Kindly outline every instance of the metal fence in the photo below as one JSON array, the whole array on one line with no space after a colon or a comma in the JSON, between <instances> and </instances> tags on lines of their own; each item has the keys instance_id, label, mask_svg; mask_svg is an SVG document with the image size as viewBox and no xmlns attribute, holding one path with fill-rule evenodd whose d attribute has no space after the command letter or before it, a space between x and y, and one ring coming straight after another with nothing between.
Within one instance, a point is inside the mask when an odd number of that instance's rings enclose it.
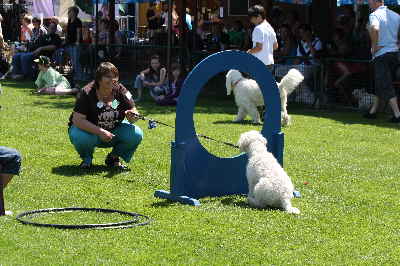
<instances>
[{"instance_id":1,"label":"metal fence","mask_svg":"<svg viewBox=\"0 0 400 266\"><path fill-rule=\"evenodd\" d=\"M293 94L289 97L289 101L312 106L316 108L325 107L341 107L366 109L372 104L374 96L374 75L372 65L369 60L344 59L338 58L321 58L312 65L300 64L295 65L285 64L276 64L273 73L277 80L281 79L290 69L294 68L300 71L304 75L305 80ZM300 61L302 58L291 57L284 59L296 60ZM395 87L398 82L394 82Z\"/></svg>"},{"instance_id":2,"label":"metal fence","mask_svg":"<svg viewBox=\"0 0 400 266\"><path fill-rule=\"evenodd\" d=\"M297 69L304 75L305 79L299 87L289 98L289 102L307 105L315 108L328 107L342 107L366 109L372 104L374 97L374 75L372 65L369 60L358 60L334 58L324 58L313 61L309 64L293 64L297 61L302 62L305 58L297 57L278 58L273 70L273 75L278 81L293 68ZM167 45L154 45L150 43L141 43L133 42L127 45L101 47L97 48L93 45L81 46L81 65L88 79L92 79L96 64L103 61L110 61L116 65L120 71L121 80L127 87L131 87L136 76L140 71L149 66L151 56L155 54L160 55L162 65L167 63ZM189 71L198 63L211 53L203 51L191 51L178 47L173 47L171 55L172 62L180 62L183 67ZM70 64L67 57L58 55L61 59L58 68L63 72L71 70ZM216 76L210 84L220 87L225 85L225 74ZM400 87L400 75L395 78L394 86ZM221 89L221 95L216 94L222 97L226 94Z\"/></svg>"},{"instance_id":3,"label":"metal fence","mask_svg":"<svg viewBox=\"0 0 400 266\"><path fill-rule=\"evenodd\" d=\"M125 45L109 45L105 46L99 45L98 46L81 44L80 49L80 62L84 76L88 80L93 79L95 69L101 62L108 61L113 63L119 69L121 81L125 84L129 84L133 82L137 74L144 69L150 66L150 59L152 55L159 55L161 64L165 66L167 62L167 46L161 45L153 45L149 43L138 44L137 42ZM64 49L58 49L53 56L53 66L59 71L65 75L70 76L73 70L71 61ZM185 69L190 69L192 62L188 51L179 47L172 47L171 52L171 58L172 62L179 62Z\"/></svg>"}]
</instances>

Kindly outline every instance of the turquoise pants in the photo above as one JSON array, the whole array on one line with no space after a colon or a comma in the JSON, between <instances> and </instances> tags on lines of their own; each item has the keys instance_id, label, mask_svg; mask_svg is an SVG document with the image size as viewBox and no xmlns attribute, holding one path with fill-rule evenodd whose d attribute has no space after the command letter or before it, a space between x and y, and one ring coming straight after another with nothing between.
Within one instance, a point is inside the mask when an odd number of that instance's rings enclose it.
<instances>
[{"instance_id":1,"label":"turquoise pants","mask_svg":"<svg viewBox=\"0 0 400 266\"><path fill-rule=\"evenodd\" d=\"M94 151L96 147L105 148L113 147L111 154L122 158L125 162L129 163L132 159L133 155L143 138L143 133L141 129L137 126L130 124L124 121L123 123L111 132L116 136L109 142L103 142L99 136L90 133L80 129L73 125L72 125L68 131L71 143L73 144L76 150L84 162L88 164L92 162L93 156Z\"/></svg>"}]
</instances>

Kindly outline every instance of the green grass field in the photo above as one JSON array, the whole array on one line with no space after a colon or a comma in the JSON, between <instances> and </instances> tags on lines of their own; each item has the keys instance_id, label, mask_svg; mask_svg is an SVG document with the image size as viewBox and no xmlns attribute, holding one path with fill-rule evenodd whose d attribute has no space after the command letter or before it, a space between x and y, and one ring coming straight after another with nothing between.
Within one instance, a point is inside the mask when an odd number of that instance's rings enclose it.
<instances>
[{"instance_id":1,"label":"green grass field","mask_svg":"<svg viewBox=\"0 0 400 266\"><path fill-rule=\"evenodd\" d=\"M152 225L122 230L62 230L30 227L18 223L14 217L0 217L0 265L229 265L303 265L307 264L328 265L398 265L400 261L399 196L400 186L399 133L398 126L389 125L385 116L376 121L366 121L356 112L329 112L291 108L294 124L286 130L285 167L297 189L301 191L302 197L292 203L302 211L301 216L292 216L277 210L255 210L247 207L244 197L236 196L203 199L201 206L195 208L153 198L155 189L169 189L170 142L173 138L173 130L161 126L149 131L145 122L137 122L144 129L145 137L130 166L133 171L126 173L109 172L102 165L108 150L96 150L94 170L84 173L77 167L80 161L67 137L67 121L74 103L73 97L39 96L31 94L32 84L3 82L4 94L0 96L0 145L17 148L24 157L22 174L14 179L5 193L7 209L13 210L14 214L33 209L76 206L111 208L142 213L154 219ZM228 123L234 116L236 109L233 102L201 99L195 114L197 132L234 143L242 132L261 127ZM140 103L140 111L145 115L173 124L175 116L174 108L156 107L149 102ZM120 217L73 215L42 217L41 221L68 223L111 221ZM236 155L237 151L217 144L202 142L210 151L220 156Z\"/></svg>"}]
</instances>

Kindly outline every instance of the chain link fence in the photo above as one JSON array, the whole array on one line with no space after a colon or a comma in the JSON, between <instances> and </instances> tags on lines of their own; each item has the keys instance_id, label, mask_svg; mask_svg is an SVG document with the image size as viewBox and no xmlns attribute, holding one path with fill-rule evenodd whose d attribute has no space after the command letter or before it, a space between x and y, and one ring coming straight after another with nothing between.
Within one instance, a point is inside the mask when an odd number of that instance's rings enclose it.
<instances>
[{"instance_id":1,"label":"chain link fence","mask_svg":"<svg viewBox=\"0 0 400 266\"><path fill-rule=\"evenodd\" d=\"M285 64L279 63L275 64L272 73L277 81L283 78L290 69L294 68L301 72L305 78L301 85L289 97L289 103L295 103L315 108L335 107L342 108L349 108L366 110L372 103L374 99L374 74L372 64L369 60L364 60L332 58L325 58L314 60L312 64L293 64L293 62L300 62L305 58L297 57L286 57L275 60L279 62L292 62L292 64ZM154 45L150 43L138 43L134 42L127 45L100 46L88 45L81 45L81 64L87 80L92 80L96 65L103 61L109 61L115 64L120 71L120 78L123 84L132 89L135 78L138 73L149 66L151 56L155 54L160 55L162 66L167 64L167 45ZM190 71L193 67L211 54L205 51L191 51L178 47L173 47L171 51L171 61L180 63L185 71ZM220 73L206 84L204 92L217 97L226 97L225 88L225 73ZM60 72L68 75L72 70L68 56L60 50L55 53L56 66ZM395 75L393 84L396 88L400 88L400 68L394 71Z\"/></svg>"}]
</instances>

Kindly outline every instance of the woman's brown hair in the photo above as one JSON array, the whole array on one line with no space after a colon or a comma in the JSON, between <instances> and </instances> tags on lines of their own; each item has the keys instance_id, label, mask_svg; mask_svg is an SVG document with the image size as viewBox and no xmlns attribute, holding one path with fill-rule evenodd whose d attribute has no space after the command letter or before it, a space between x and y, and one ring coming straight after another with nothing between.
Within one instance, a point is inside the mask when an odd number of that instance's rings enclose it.
<instances>
[{"instance_id":1,"label":"woman's brown hair","mask_svg":"<svg viewBox=\"0 0 400 266\"><path fill-rule=\"evenodd\" d=\"M108 62L102 62L98 67L95 73L95 81L96 89L100 88L99 87L99 83L103 77L111 74L114 78L119 78L119 72L117 68L112 63Z\"/></svg>"}]
</instances>

